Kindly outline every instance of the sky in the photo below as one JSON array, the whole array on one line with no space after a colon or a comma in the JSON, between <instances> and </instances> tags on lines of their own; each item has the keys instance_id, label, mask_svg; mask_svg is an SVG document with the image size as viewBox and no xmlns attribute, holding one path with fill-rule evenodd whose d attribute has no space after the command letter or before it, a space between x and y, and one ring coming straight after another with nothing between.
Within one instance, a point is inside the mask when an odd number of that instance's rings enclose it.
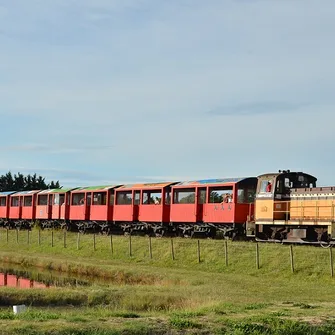
<instances>
[{"instance_id":1,"label":"sky","mask_svg":"<svg viewBox=\"0 0 335 335\"><path fill-rule=\"evenodd\" d=\"M0 118L2 126L0 172L38 173L50 180L59 180L63 186L77 186L252 176L284 169L297 170L316 175L319 185L335 185L335 156L333 152L335 137L335 43L335 2L331 0L44 0L0 0Z\"/></svg>"}]
</instances>

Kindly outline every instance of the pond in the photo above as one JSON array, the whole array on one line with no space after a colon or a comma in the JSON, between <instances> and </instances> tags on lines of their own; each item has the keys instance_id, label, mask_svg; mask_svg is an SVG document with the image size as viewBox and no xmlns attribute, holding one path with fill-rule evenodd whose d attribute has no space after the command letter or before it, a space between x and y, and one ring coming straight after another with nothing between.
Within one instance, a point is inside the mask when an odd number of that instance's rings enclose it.
<instances>
[{"instance_id":1,"label":"pond","mask_svg":"<svg viewBox=\"0 0 335 335\"><path fill-rule=\"evenodd\" d=\"M54 287L77 287L90 286L94 284L105 285L109 283L100 278L87 277L79 276L81 277L70 276L66 274L53 271L47 271L39 269L27 269L23 267L0 264L0 287L9 287L26 289L31 288L37 288L46 289Z\"/></svg>"}]
</instances>

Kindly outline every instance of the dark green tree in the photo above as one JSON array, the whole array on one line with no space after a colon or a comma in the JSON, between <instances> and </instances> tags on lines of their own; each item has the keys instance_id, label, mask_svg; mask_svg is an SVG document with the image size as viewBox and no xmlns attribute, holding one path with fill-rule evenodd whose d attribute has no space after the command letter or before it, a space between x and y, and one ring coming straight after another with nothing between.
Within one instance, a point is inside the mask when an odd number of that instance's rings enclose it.
<instances>
[{"instance_id":1,"label":"dark green tree","mask_svg":"<svg viewBox=\"0 0 335 335\"><path fill-rule=\"evenodd\" d=\"M45 178L41 177L43 176L38 176L37 181L37 189L46 189L47 187L46 183L45 182Z\"/></svg>"},{"instance_id":2,"label":"dark green tree","mask_svg":"<svg viewBox=\"0 0 335 335\"><path fill-rule=\"evenodd\" d=\"M37 178L37 174L35 172L31 179L31 184L32 190L37 190L38 188Z\"/></svg>"},{"instance_id":3,"label":"dark green tree","mask_svg":"<svg viewBox=\"0 0 335 335\"><path fill-rule=\"evenodd\" d=\"M13 175L10 171L5 174L0 176L0 192L11 191L21 191L38 190L42 190L52 188L61 188L59 181L55 182L56 181L51 181L48 185L45 181L45 177L41 176L37 176L37 174L32 175L28 174L26 176L19 172Z\"/></svg>"},{"instance_id":4,"label":"dark green tree","mask_svg":"<svg viewBox=\"0 0 335 335\"><path fill-rule=\"evenodd\" d=\"M52 181L47 185L48 187L46 188L53 189L59 189L61 187L59 181L56 182Z\"/></svg>"},{"instance_id":5,"label":"dark green tree","mask_svg":"<svg viewBox=\"0 0 335 335\"><path fill-rule=\"evenodd\" d=\"M18 191L20 190L24 190L25 186L25 180L23 174L22 175L19 171L18 174L14 174L14 183L13 190Z\"/></svg>"},{"instance_id":6,"label":"dark green tree","mask_svg":"<svg viewBox=\"0 0 335 335\"><path fill-rule=\"evenodd\" d=\"M9 190L13 190L14 188L14 180L12 175L10 171L5 175L6 186L8 189Z\"/></svg>"},{"instance_id":7,"label":"dark green tree","mask_svg":"<svg viewBox=\"0 0 335 335\"><path fill-rule=\"evenodd\" d=\"M30 174L28 174L25 178L25 185L24 190L32 190L32 179Z\"/></svg>"},{"instance_id":8,"label":"dark green tree","mask_svg":"<svg viewBox=\"0 0 335 335\"><path fill-rule=\"evenodd\" d=\"M180 203L184 204L195 203L195 195L196 194L192 193L187 196L181 199L179 202Z\"/></svg>"},{"instance_id":9,"label":"dark green tree","mask_svg":"<svg viewBox=\"0 0 335 335\"><path fill-rule=\"evenodd\" d=\"M221 203L224 199L224 195L219 195L218 192L214 191L213 190L210 194L210 203Z\"/></svg>"}]
</instances>

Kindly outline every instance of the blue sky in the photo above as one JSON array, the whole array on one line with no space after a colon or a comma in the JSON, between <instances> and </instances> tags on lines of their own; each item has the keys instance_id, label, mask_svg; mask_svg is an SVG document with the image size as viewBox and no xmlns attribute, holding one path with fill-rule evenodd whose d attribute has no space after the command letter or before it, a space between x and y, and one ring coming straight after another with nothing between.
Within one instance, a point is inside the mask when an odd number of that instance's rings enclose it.
<instances>
[{"instance_id":1,"label":"blue sky","mask_svg":"<svg viewBox=\"0 0 335 335\"><path fill-rule=\"evenodd\" d=\"M66 186L148 181L183 180L202 178L252 176L280 169L302 170L317 176L320 184L335 184L335 157L333 153L335 113L335 48L334 43L335 19L335 2L331 0L45 0L0 0L0 110L2 127L0 172L37 172Z\"/></svg>"}]
</instances>

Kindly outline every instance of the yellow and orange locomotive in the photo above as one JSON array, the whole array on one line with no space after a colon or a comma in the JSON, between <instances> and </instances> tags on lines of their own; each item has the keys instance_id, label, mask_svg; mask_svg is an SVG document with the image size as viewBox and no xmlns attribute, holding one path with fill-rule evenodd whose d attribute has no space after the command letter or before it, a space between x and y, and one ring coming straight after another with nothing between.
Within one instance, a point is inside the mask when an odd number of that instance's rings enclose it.
<instances>
[{"instance_id":1,"label":"yellow and orange locomotive","mask_svg":"<svg viewBox=\"0 0 335 335\"><path fill-rule=\"evenodd\" d=\"M258 179L255 202L254 218L249 217L246 225L247 235L256 239L270 241L318 243L324 244L335 240L335 187L316 187L317 178L311 175L300 172L292 172L288 169L277 173L272 173L260 175Z\"/></svg>"}]
</instances>

